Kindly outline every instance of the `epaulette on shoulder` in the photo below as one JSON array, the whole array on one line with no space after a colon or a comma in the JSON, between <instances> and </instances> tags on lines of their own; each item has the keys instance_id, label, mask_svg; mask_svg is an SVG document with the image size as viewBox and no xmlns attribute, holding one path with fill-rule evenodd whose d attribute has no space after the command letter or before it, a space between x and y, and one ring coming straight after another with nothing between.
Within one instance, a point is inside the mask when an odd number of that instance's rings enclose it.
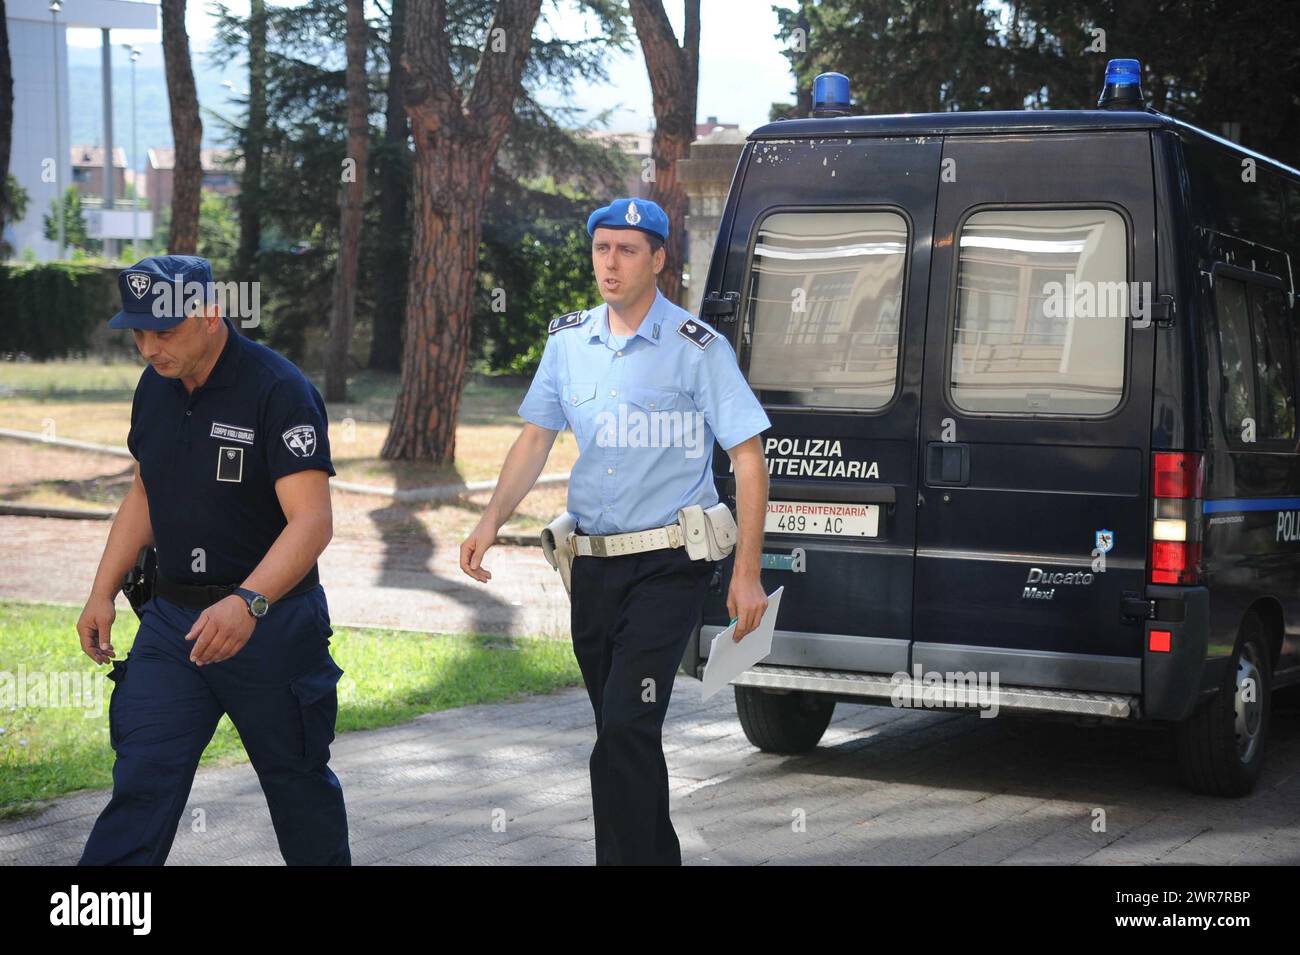
<instances>
[{"instance_id":1,"label":"epaulette on shoulder","mask_svg":"<svg viewBox=\"0 0 1300 955\"><path fill-rule=\"evenodd\" d=\"M585 311L578 310L555 318L550 321L548 327L548 334L554 334L559 331L568 328L581 324L585 318Z\"/></svg>"},{"instance_id":2,"label":"epaulette on shoulder","mask_svg":"<svg viewBox=\"0 0 1300 955\"><path fill-rule=\"evenodd\" d=\"M678 333L702 350L718 337L718 333L697 320L688 318L679 325Z\"/></svg>"}]
</instances>

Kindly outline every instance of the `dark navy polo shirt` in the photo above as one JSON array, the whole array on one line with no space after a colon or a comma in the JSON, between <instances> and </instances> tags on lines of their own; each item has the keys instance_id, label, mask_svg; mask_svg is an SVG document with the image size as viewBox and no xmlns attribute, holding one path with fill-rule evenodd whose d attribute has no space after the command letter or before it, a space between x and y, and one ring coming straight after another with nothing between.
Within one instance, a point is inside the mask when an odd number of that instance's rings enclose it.
<instances>
[{"instance_id":1,"label":"dark navy polo shirt","mask_svg":"<svg viewBox=\"0 0 1300 955\"><path fill-rule=\"evenodd\" d=\"M318 391L295 365L265 346L243 337L227 318L228 340L207 381L190 395L180 380L162 377L150 365L141 376L133 400L128 446L140 465L158 557L159 573L173 581L198 584L242 584L288 524L273 487L281 476L316 468L334 476L329 449L326 408Z\"/></svg>"}]
</instances>

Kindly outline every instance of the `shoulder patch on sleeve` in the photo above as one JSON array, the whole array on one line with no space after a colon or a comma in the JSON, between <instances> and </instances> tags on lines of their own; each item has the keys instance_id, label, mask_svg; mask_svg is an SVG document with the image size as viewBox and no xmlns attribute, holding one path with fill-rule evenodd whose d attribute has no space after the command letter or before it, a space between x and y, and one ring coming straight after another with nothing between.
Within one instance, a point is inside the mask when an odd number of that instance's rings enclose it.
<instances>
[{"instance_id":1,"label":"shoulder patch on sleeve","mask_svg":"<svg viewBox=\"0 0 1300 955\"><path fill-rule=\"evenodd\" d=\"M702 350L706 348L717 337L717 333L698 321L688 318L679 325L678 332Z\"/></svg>"},{"instance_id":2,"label":"shoulder patch on sleeve","mask_svg":"<svg viewBox=\"0 0 1300 955\"><path fill-rule=\"evenodd\" d=\"M550 321L548 327L548 334L553 334L561 330L572 327L582 323L585 317L585 312L580 310L569 313L555 318Z\"/></svg>"}]
</instances>

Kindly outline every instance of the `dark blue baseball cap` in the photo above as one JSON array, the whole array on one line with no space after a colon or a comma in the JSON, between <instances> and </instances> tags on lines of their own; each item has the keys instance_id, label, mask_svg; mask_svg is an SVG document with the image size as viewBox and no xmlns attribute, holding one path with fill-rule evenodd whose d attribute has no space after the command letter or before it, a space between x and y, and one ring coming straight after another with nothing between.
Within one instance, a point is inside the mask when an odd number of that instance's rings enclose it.
<instances>
[{"instance_id":1,"label":"dark blue baseball cap","mask_svg":"<svg viewBox=\"0 0 1300 955\"><path fill-rule=\"evenodd\" d=\"M186 309L196 303L207 304L214 300L211 265L206 258L186 255L167 255L146 258L121 272L117 279L123 307L110 321L110 327L162 331L176 326L187 317Z\"/></svg>"},{"instance_id":2,"label":"dark blue baseball cap","mask_svg":"<svg viewBox=\"0 0 1300 955\"><path fill-rule=\"evenodd\" d=\"M636 229L666 241L669 231L669 220L663 209L652 200L639 198L619 198L592 213L587 222L587 229L589 236L593 236L596 228L609 228Z\"/></svg>"}]
</instances>

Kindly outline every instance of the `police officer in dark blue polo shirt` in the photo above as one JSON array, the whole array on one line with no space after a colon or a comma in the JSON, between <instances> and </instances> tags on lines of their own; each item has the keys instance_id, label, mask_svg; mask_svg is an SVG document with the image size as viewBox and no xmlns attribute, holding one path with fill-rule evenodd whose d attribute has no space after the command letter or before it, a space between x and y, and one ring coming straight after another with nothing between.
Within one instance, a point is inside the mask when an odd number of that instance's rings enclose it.
<instances>
[{"instance_id":1,"label":"police officer in dark blue polo shirt","mask_svg":"<svg viewBox=\"0 0 1300 955\"><path fill-rule=\"evenodd\" d=\"M759 436L771 423L744 378L728 340L659 293L655 279L664 266L669 219L656 202L623 197L593 212L588 220L593 269L604 304L553 319L539 367L518 412L526 423L503 465L500 480L477 526L461 546L461 568L480 582L492 578L481 562L499 530L537 479L559 430L571 428L580 451L570 476L567 513L558 524L572 528L573 564L556 563L569 577L573 647L593 709L598 734L589 763L597 864L681 864L680 845L669 814L669 778L660 738L675 675L700 614L718 558L693 537L711 532L688 515L711 515L734 539L735 557L727 599L739 640L758 626L767 605L759 574L768 482ZM736 475L738 526L716 492L711 466L715 441L729 454Z\"/></svg>"},{"instance_id":2,"label":"police officer in dark blue polo shirt","mask_svg":"<svg viewBox=\"0 0 1300 955\"><path fill-rule=\"evenodd\" d=\"M138 461L133 484L118 511L89 598L77 626L83 650L98 663L111 662L110 741L116 753L113 795L91 832L81 864L163 864L169 853L198 762L224 712L234 723L261 783L283 857L288 864L350 864L344 794L328 763L337 710L336 685L342 673L329 654L329 614L315 563L333 534L328 479L332 474L324 402L293 363L241 335L216 306L210 264L203 258L175 255L144 259L118 276L123 306L109 326L130 329L147 364L135 391L127 446ZM143 608L137 637L126 660L116 661L111 641L115 594L141 548L156 546L158 568L153 597Z\"/></svg>"}]
</instances>

